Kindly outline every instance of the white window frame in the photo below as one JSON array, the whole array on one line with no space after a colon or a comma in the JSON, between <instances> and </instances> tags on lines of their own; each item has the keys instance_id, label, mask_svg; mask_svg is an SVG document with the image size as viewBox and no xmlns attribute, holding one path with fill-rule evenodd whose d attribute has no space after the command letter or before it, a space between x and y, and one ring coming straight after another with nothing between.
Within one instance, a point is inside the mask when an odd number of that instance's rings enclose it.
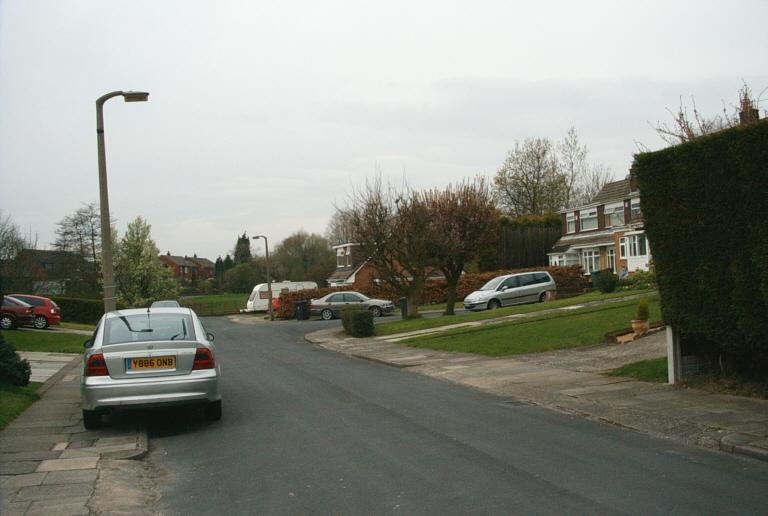
<instances>
[{"instance_id":1,"label":"white window frame","mask_svg":"<svg viewBox=\"0 0 768 516\"><path fill-rule=\"evenodd\" d=\"M576 217L575 213L570 213L566 215L566 232L570 234L571 233L575 233L576 230L575 225L576 221Z\"/></svg>"},{"instance_id":2,"label":"white window frame","mask_svg":"<svg viewBox=\"0 0 768 516\"><path fill-rule=\"evenodd\" d=\"M626 259L627 257L627 237L621 237L620 240L620 258L622 259Z\"/></svg>"},{"instance_id":3,"label":"white window frame","mask_svg":"<svg viewBox=\"0 0 768 516\"><path fill-rule=\"evenodd\" d=\"M623 203L618 203L616 204L610 204L604 206L604 215L605 227L613 227L622 226L625 224L624 217L624 207ZM618 215L618 221L616 219Z\"/></svg>"},{"instance_id":4,"label":"white window frame","mask_svg":"<svg viewBox=\"0 0 768 516\"><path fill-rule=\"evenodd\" d=\"M615 248L612 246L607 248L607 262L608 268L615 272L616 272L616 257Z\"/></svg>"},{"instance_id":5,"label":"white window frame","mask_svg":"<svg viewBox=\"0 0 768 516\"><path fill-rule=\"evenodd\" d=\"M645 232L641 233L628 234L627 236L621 240L626 240L627 246L627 253L629 257L648 257L648 244ZM640 253L642 246L645 253Z\"/></svg>"},{"instance_id":6,"label":"white window frame","mask_svg":"<svg viewBox=\"0 0 768 516\"><path fill-rule=\"evenodd\" d=\"M595 207L594 209L582 210L579 215L580 221L580 231L588 231L595 230L599 228L599 223L597 215L597 210ZM594 221L594 227L585 227L587 222L593 223L591 222Z\"/></svg>"},{"instance_id":7,"label":"white window frame","mask_svg":"<svg viewBox=\"0 0 768 516\"><path fill-rule=\"evenodd\" d=\"M641 208L640 199L636 198L637 199L631 199L630 204L630 218L632 219L638 217L642 217L642 212Z\"/></svg>"},{"instance_id":8,"label":"white window frame","mask_svg":"<svg viewBox=\"0 0 768 516\"><path fill-rule=\"evenodd\" d=\"M600 266L599 260L600 256L599 248L590 248L588 249L583 249L581 253L581 263L586 275L590 275L591 273L599 270Z\"/></svg>"}]
</instances>

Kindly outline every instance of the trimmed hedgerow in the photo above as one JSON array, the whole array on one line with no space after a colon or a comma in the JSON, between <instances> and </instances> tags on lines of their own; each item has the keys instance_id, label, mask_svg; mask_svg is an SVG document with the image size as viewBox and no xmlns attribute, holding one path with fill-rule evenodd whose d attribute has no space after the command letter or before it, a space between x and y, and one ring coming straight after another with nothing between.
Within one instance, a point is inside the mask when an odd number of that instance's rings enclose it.
<instances>
[{"instance_id":1,"label":"trimmed hedgerow","mask_svg":"<svg viewBox=\"0 0 768 516\"><path fill-rule=\"evenodd\" d=\"M104 313L104 304L103 300L97 299L84 299L55 297L51 299L61 308L62 321L87 324L96 324Z\"/></svg>"},{"instance_id":2,"label":"trimmed hedgerow","mask_svg":"<svg viewBox=\"0 0 768 516\"><path fill-rule=\"evenodd\" d=\"M583 293L590 283L584 276L580 265L562 267L544 267L497 271L481 273L469 273L462 275L457 286L457 301L463 300L466 296L497 276L519 272L548 271L552 276L556 284L558 296L568 296ZM363 288L357 289L350 286L341 288L324 288L283 293L280 294L280 309L277 316L284 319L294 318L294 301L299 300L318 299L332 292L351 290L355 290L373 298L389 300L398 305L400 296L390 286L382 285L369 285ZM438 304L446 301L446 282L442 279L428 281L424 288L421 300L422 304Z\"/></svg>"},{"instance_id":3,"label":"trimmed hedgerow","mask_svg":"<svg viewBox=\"0 0 768 516\"><path fill-rule=\"evenodd\" d=\"M343 307L341 311L342 326L346 333L352 334L353 322L353 318L354 312L365 310L365 308L361 306L357 305L348 305Z\"/></svg>"},{"instance_id":4,"label":"trimmed hedgerow","mask_svg":"<svg viewBox=\"0 0 768 516\"><path fill-rule=\"evenodd\" d=\"M592 272L592 280L594 287L604 293L610 293L615 291L618 284L618 276L609 269L605 269L603 270Z\"/></svg>"},{"instance_id":5,"label":"trimmed hedgerow","mask_svg":"<svg viewBox=\"0 0 768 516\"><path fill-rule=\"evenodd\" d=\"M637 155L633 168L642 194L642 209L653 254L665 321L676 327L683 338L683 353L702 354L712 350L736 370L758 372L768 366L768 340L764 337L768 323L768 120L754 124L726 130L660 151Z\"/></svg>"}]
</instances>

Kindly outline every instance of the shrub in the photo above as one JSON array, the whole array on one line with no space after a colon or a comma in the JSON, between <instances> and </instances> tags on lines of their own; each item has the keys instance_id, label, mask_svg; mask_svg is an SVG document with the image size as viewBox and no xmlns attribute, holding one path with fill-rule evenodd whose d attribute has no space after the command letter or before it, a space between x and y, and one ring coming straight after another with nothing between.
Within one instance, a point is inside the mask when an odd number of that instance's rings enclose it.
<instances>
[{"instance_id":1,"label":"shrub","mask_svg":"<svg viewBox=\"0 0 768 516\"><path fill-rule=\"evenodd\" d=\"M649 308L647 299L643 298L638 303L636 309L635 316L635 320L646 321L649 319Z\"/></svg>"},{"instance_id":2,"label":"shrub","mask_svg":"<svg viewBox=\"0 0 768 516\"><path fill-rule=\"evenodd\" d=\"M620 284L627 289L656 289L656 276L652 269L648 271L636 271L625 278L621 280Z\"/></svg>"},{"instance_id":3,"label":"shrub","mask_svg":"<svg viewBox=\"0 0 768 516\"><path fill-rule=\"evenodd\" d=\"M18 354L10 343L5 341L2 333L0 331L0 383L5 384L10 384L16 386L24 386L28 384L31 372L30 365L27 360L21 359Z\"/></svg>"},{"instance_id":4,"label":"shrub","mask_svg":"<svg viewBox=\"0 0 768 516\"><path fill-rule=\"evenodd\" d=\"M613 273L610 269L592 272L592 280L594 287L604 293L610 293L615 291L618 283L618 276Z\"/></svg>"},{"instance_id":5,"label":"shrub","mask_svg":"<svg viewBox=\"0 0 768 516\"><path fill-rule=\"evenodd\" d=\"M352 334L352 330L353 324L352 320L354 312L364 310L364 307L357 305L347 305L341 310L342 325L344 329L347 334Z\"/></svg>"},{"instance_id":6,"label":"shrub","mask_svg":"<svg viewBox=\"0 0 768 516\"><path fill-rule=\"evenodd\" d=\"M374 334L373 314L368 310L352 310L348 312L350 321L348 333L354 337L368 337Z\"/></svg>"}]
</instances>

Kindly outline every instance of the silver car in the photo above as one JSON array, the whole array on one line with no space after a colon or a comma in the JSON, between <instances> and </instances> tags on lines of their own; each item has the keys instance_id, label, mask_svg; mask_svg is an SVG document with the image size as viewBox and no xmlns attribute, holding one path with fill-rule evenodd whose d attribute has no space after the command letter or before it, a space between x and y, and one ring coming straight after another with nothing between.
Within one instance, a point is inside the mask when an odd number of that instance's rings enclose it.
<instances>
[{"instance_id":1,"label":"silver car","mask_svg":"<svg viewBox=\"0 0 768 516\"><path fill-rule=\"evenodd\" d=\"M360 293L348 291L346 292L337 292L329 294L321 298L311 300L310 305L310 311L312 315L318 315L325 320L329 320L335 317L340 317L342 309L347 305L361 306L371 311L374 317L378 317L384 314L393 313L394 307L393 302L385 300L370 298Z\"/></svg>"},{"instance_id":2,"label":"silver car","mask_svg":"<svg viewBox=\"0 0 768 516\"><path fill-rule=\"evenodd\" d=\"M556 285L550 273L543 271L518 273L497 277L491 280L478 290L471 293L464 300L465 309L472 310L494 309L499 307L525 303L542 302L547 298L547 292L556 292Z\"/></svg>"},{"instance_id":3,"label":"silver car","mask_svg":"<svg viewBox=\"0 0 768 516\"><path fill-rule=\"evenodd\" d=\"M101 318L91 339L87 340L81 386L83 405L83 421L86 429L101 427L103 413L118 407L140 408L181 404L199 404L204 406L206 419L214 421L221 418L221 397L219 391L221 367L217 362L213 335L207 333L195 312L188 308L149 308L124 310L107 313Z\"/></svg>"}]
</instances>

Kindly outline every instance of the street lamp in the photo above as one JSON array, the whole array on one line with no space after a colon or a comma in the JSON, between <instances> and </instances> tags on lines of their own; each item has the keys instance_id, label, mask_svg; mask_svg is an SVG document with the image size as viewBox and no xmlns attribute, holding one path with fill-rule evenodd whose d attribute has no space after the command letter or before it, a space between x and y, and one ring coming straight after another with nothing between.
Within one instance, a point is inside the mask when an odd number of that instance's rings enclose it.
<instances>
[{"instance_id":1,"label":"street lamp","mask_svg":"<svg viewBox=\"0 0 768 516\"><path fill-rule=\"evenodd\" d=\"M97 124L97 137L101 223L102 253L104 304L105 312L116 310L114 278L113 280L112 246L109 207L107 182L105 148L103 113L103 105L109 99L118 96L123 96L125 102L143 102L148 100L149 93L145 92L125 91L115 91L104 95L96 100Z\"/></svg>"},{"instance_id":2,"label":"street lamp","mask_svg":"<svg viewBox=\"0 0 768 516\"><path fill-rule=\"evenodd\" d=\"M274 315L272 307L272 293L270 271L269 253L268 246L268 238L264 235L257 235L252 237L255 241L256 239L263 238L265 242L265 248L266 264L267 274L268 296L268 309L270 318L270 322L274 320Z\"/></svg>"}]
</instances>

